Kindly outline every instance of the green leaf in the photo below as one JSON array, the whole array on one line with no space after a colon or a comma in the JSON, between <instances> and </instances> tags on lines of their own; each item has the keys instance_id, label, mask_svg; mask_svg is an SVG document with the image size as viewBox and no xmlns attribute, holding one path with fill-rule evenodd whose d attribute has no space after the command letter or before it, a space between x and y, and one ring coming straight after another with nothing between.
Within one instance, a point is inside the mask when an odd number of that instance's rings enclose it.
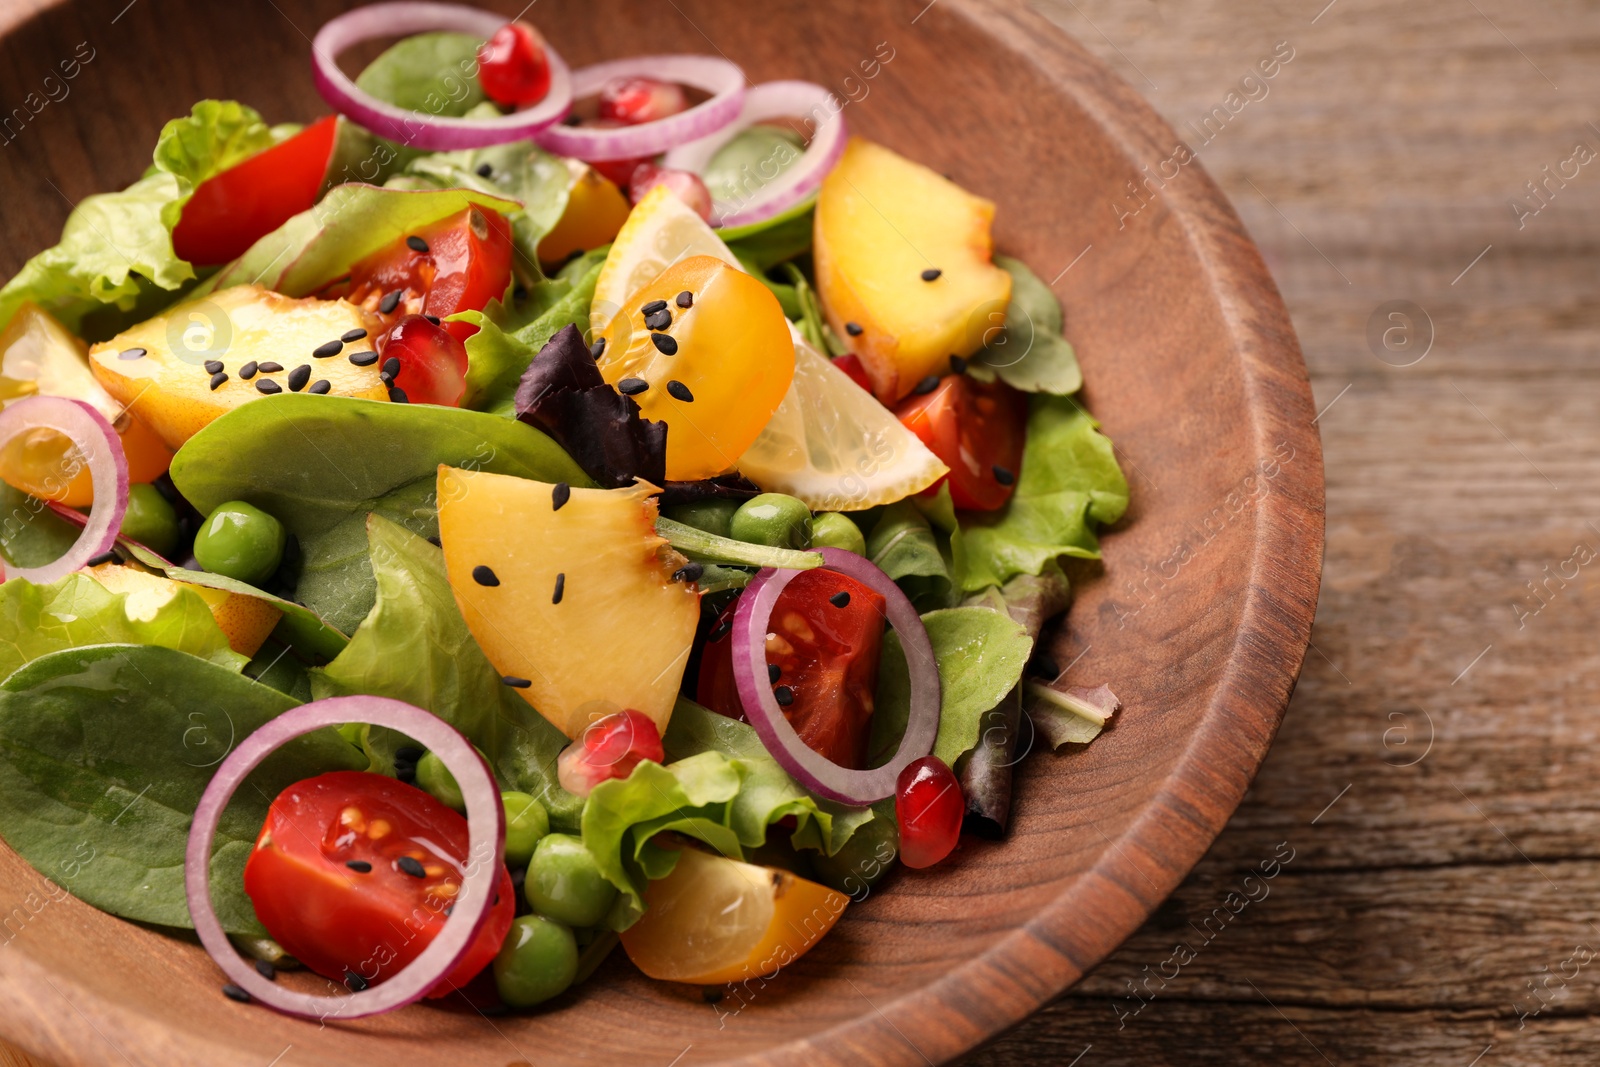
<instances>
[{"instance_id":1,"label":"green leaf","mask_svg":"<svg viewBox=\"0 0 1600 1067\"><path fill-rule=\"evenodd\" d=\"M153 607L151 595L114 593L86 574L72 573L48 585L38 585L21 578L0 584L0 679L10 675L32 660L61 650L101 644L124 643L159 646L191 654L227 670L238 671L248 658L233 652L206 603L193 590L180 589L166 602Z\"/></svg>"},{"instance_id":2,"label":"green leaf","mask_svg":"<svg viewBox=\"0 0 1600 1067\"><path fill-rule=\"evenodd\" d=\"M1005 314L1003 328L968 364L968 373L980 381L991 382L997 376L1020 391L1065 395L1077 392L1082 387L1082 376L1073 347L1061 335L1063 324L1061 306L1047 285L1019 260L995 255L994 262L1012 276L1012 295Z\"/></svg>"},{"instance_id":3,"label":"green leaf","mask_svg":"<svg viewBox=\"0 0 1600 1067\"><path fill-rule=\"evenodd\" d=\"M477 79L477 51L484 39L474 35L451 32L417 34L404 38L374 59L356 79L357 87L385 102L419 113L419 122L431 117L460 117L487 100Z\"/></svg>"},{"instance_id":4,"label":"green leaf","mask_svg":"<svg viewBox=\"0 0 1600 1067\"><path fill-rule=\"evenodd\" d=\"M657 517L655 530L676 549L691 558L709 562L757 567L769 567L802 570L812 569L822 566L823 558L819 553L766 546L720 536L665 517Z\"/></svg>"},{"instance_id":5,"label":"green leaf","mask_svg":"<svg viewBox=\"0 0 1600 1067\"><path fill-rule=\"evenodd\" d=\"M952 583L949 566L930 522L911 500L902 500L883 508L867 540L867 558L892 578L919 607L948 604Z\"/></svg>"},{"instance_id":6,"label":"green leaf","mask_svg":"<svg viewBox=\"0 0 1600 1067\"><path fill-rule=\"evenodd\" d=\"M935 610L922 616L934 653L942 689L939 730L933 753L950 767L978 742L983 715L1001 701L1018 684L1034 644L1023 626L1006 615L981 606ZM891 758L905 730L909 712L909 675L899 636L891 632L885 635L869 750L869 764L880 765Z\"/></svg>"},{"instance_id":7,"label":"green leaf","mask_svg":"<svg viewBox=\"0 0 1600 1067\"><path fill-rule=\"evenodd\" d=\"M502 681L477 644L461 616L448 581L441 549L376 513L366 523L377 590L376 605L356 631L345 651L325 667L310 672L315 698L358 693L385 696L425 708L460 731L488 757L503 787L529 793L540 799L558 829L576 829L583 802L560 787L554 761L569 740ZM373 770L392 775L394 750L411 742L392 731L369 728L363 745L374 758Z\"/></svg>"},{"instance_id":8,"label":"green leaf","mask_svg":"<svg viewBox=\"0 0 1600 1067\"><path fill-rule=\"evenodd\" d=\"M294 699L224 668L171 649L139 645L106 645L58 652L34 661L0 685L0 836L40 872L90 904L123 918L175 927L192 927L185 900L184 861L189 828L196 806L217 765L234 744L297 703ZM361 754L331 730L320 730L282 745L244 782L223 814L211 860L212 899L222 927L233 934L264 935L243 887L242 871L271 799L293 783L327 771L361 768Z\"/></svg>"},{"instance_id":9,"label":"green leaf","mask_svg":"<svg viewBox=\"0 0 1600 1067\"><path fill-rule=\"evenodd\" d=\"M177 178L178 195L162 207L161 220L169 231L177 225L184 206L197 187L207 179L274 145L277 140L258 112L236 101L208 99L195 103L189 115L169 121L162 130L153 154L154 167Z\"/></svg>"},{"instance_id":10,"label":"green leaf","mask_svg":"<svg viewBox=\"0 0 1600 1067\"><path fill-rule=\"evenodd\" d=\"M590 307L600 267L598 262L575 284L556 279L546 284L552 287L568 286L536 319L514 332L507 333L480 312L465 312L452 317L452 321L465 321L477 324L481 328L466 343L468 359L466 406L500 415L515 416L515 391L531 361L556 332L570 324L587 331Z\"/></svg>"},{"instance_id":11,"label":"green leaf","mask_svg":"<svg viewBox=\"0 0 1600 1067\"><path fill-rule=\"evenodd\" d=\"M6 563L24 567L43 566L61 557L78 539L81 530L58 516L43 502L0 481L0 552Z\"/></svg>"},{"instance_id":12,"label":"green leaf","mask_svg":"<svg viewBox=\"0 0 1600 1067\"><path fill-rule=\"evenodd\" d=\"M266 403L242 405L209 424L185 444L173 461L171 475L180 492L204 514L230 499L247 501L276 516L298 540L303 559L295 598L339 631L353 633L375 602L376 586L368 559L366 515L374 511L423 536L437 535L435 496L437 466L443 464L581 486L593 484L559 447L536 429L495 415L432 405L405 405L347 397L283 394Z\"/></svg>"},{"instance_id":13,"label":"green leaf","mask_svg":"<svg viewBox=\"0 0 1600 1067\"><path fill-rule=\"evenodd\" d=\"M996 512L963 514L962 525L966 572L962 577L963 588L970 591L1004 583L1017 574L1038 574L1050 562L1063 555L1084 558L1100 558L1095 525L1115 522L1125 511L1129 498L1128 484L1116 460L1110 440L1099 432L1095 420L1072 399L1040 394L1031 399L1027 439L1016 489L1007 506Z\"/></svg>"},{"instance_id":14,"label":"green leaf","mask_svg":"<svg viewBox=\"0 0 1600 1067\"><path fill-rule=\"evenodd\" d=\"M796 206L768 220L739 228L737 237L725 230L719 232L732 252L742 261L755 266L751 273L760 274L774 266L810 251L813 241L813 215L814 199Z\"/></svg>"}]
</instances>

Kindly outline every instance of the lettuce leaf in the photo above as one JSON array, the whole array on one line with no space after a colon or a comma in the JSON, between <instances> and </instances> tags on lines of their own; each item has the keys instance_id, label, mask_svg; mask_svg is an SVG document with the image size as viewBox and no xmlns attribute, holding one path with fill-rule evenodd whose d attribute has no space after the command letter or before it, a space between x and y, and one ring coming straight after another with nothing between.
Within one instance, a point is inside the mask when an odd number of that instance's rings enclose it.
<instances>
[{"instance_id":1,"label":"lettuce leaf","mask_svg":"<svg viewBox=\"0 0 1600 1067\"><path fill-rule=\"evenodd\" d=\"M481 327L467 342L468 366L464 406L509 416L516 415L515 398L519 384L535 355L562 329L571 325L587 331L590 307L601 264L596 262L576 280L557 278L539 284L530 296L549 303L535 318L509 333L482 312L464 312L452 317L452 321L468 321Z\"/></svg>"},{"instance_id":2,"label":"lettuce leaf","mask_svg":"<svg viewBox=\"0 0 1600 1067\"><path fill-rule=\"evenodd\" d=\"M1004 316L1003 327L968 363L968 373L978 381L989 382L997 377L1021 391L1068 395L1082 388L1082 377L1073 346L1062 337L1063 319L1060 305L1048 286L1023 263L1010 257L994 256L994 262L1012 276L1012 294Z\"/></svg>"},{"instance_id":3,"label":"lettuce leaf","mask_svg":"<svg viewBox=\"0 0 1600 1067\"><path fill-rule=\"evenodd\" d=\"M1098 423L1072 398L1038 394L1031 399L1027 441L1015 492L1006 507L994 513L963 514L961 524L965 563L960 586L968 592L1002 584L1017 574L1039 574L1046 564L1059 557L1100 558L1096 526L1115 522L1127 510L1129 486L1116 460L1110 440L1098 431Z\"/></svg>"},{"instance_id":4,"label":"lettuce leaf","mask_svg":"<svg viewBox=\"0 0 1600 1067\"><path fill-rule=\"evenodd\" d=\"M176 227L185 204L198 186L211 177L274 145L278 140L257 111L236 101L211 99L194 104L190 115L169 121L163 129L153 154L154 169L170 174L177 180L178 196L162 207L161 219L169 232Z\"/></svg>"}]
</instances>

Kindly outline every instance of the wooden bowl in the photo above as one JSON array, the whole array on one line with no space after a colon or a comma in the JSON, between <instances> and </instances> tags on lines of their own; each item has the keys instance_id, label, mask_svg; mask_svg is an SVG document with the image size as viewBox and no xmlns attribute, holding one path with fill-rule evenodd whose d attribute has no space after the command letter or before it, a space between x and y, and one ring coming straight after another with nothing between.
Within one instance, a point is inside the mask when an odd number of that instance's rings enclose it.
<instances>
[{"instance_id":1,"label":"wooden bowl","mask_svg":"<svg viewBox=\"0 0 1600 1067\"><path fill-rule=\"evenodd\" d=\"M1105 540L1104 568L1082 571L1069 626L1049 639L1075 683L1111 682L1126 704L1112 729L1081 752L1036 754L1022 765L1014 827L1003 844L968 840L943 867L886 880L805 959L708 1004L699 990L650 982L615 957L592 983L537 1014L486 1019L470 1011L419 1007L374 1020L318 1026L223 999L220 974L199 948L50 896L48 883L7 849L0 857L0 1031L26 1049L61 1064L248 1065L666 1063L922 1064L956 1057L1033 1012L1112 951L1180 881L1224 826L1265 754L1292 690L1310 635L1323 543L1323 477L1311 395L1291 324L1263 262L1232 209L1197 163L1173 159L1178 138L1122 80L1035 14L994 0L857 4L843 0L788 0L766 4L545 0L533 12L542 30L573 64L645 51L721 52L757 80L803 77L835 88L851 128L922 161L998 203L996 245L1055 283L1086 373L1085 399L1116 443L1134 489L1131 513ZM11 0L1 15L0 104L38 110L0 136L6 274L53 241L72 202L139 177L162 123L204 96L240 97L275 121L308 120L325 111L308 76L309 34L344 5L310 0L247 4L191 2L69 3ZM82 43L94 52L66 89L43 80Z\"/></svg>"}]
</instances>

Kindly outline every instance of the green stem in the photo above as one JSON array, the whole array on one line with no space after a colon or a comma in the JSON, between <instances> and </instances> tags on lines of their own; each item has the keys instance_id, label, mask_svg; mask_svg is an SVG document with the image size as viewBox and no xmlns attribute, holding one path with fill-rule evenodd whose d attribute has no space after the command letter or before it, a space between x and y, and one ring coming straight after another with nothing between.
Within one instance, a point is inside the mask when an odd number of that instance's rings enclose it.
<instances>
[{"instance_id":1,"label":"green stem","mask_svg":"<svg viewBox=\"0 0 1600 1067\"><path fill-rule=\"evenodd\" d=\"M754 544L719 536L661 516L656 522L657 533L666 539L674 548L693 559L734 565L802 570L817 568L823 561L819 553L778 548Z\"/></svg>"}]
</instances>

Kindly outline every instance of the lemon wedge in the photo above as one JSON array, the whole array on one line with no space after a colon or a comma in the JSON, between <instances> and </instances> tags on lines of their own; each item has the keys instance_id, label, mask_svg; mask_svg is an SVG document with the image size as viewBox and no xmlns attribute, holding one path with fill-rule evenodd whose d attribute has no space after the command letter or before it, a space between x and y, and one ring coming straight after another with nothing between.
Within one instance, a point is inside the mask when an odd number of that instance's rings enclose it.
<instances>
[{"instance_id":1,"label":"lemon wedge","mask_svg":"<svg viewBox=\"0 0 1600 1067\"><path fill-rule=\"evenodd\" d=\"M616 237L598 276L590 311L591 336L598 336L632 294L658 278L672 264L693 256L706 255L715 257L743 271L736 257L703 219L663 185L655 187L633 208Z\"/></svg>"},{"instance_id":2,"label":"lemon wedge","mask_svg":"<svg viewBox=\"0 0 1600 1067\"><path fill-rule=\"evenodd\" d=\"M770 973L803 955L833 926L849 902L849 897L781 869L760 867L686 847L668 877L649 883L643 895L647 910L639 920L620 935L623 947L636 966L651 978L705 985L733 982Z\"/></svg>"}]
</instances>

